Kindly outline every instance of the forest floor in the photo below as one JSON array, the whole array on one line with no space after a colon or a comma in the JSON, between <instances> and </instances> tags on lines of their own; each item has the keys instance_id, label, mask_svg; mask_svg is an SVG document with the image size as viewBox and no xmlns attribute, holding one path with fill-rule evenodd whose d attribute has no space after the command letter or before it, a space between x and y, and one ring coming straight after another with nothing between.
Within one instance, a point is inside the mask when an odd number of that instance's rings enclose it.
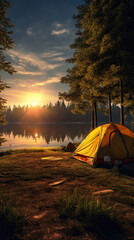
<instances>
[{"instance_id":1,"label":"forest floor","mask_svg":"<svg viewBox=\"0 0 134 240\"><path fill-rule=\"evenodd\" d=\"M53 148L54 149L37 150L28 150L12 151L0 157L0 219L2 223L0 230L0 239L5 240L9 239L31 240L78 240L89 239L93 240L118 239L130 240L134 239L134 177L119 173L117 169L95 168L85 163L72 158L72 154ZM67 214L61 214L59 201L68 193L74 194L77 191L79 197L81 195L84 203L86 198L91 198L99 204L100 203L112 212L111 225L106 221L102 213L95 219L95 213L87 219L87 212L80 216L75 216L70 213L74 211L73 207ZM61 207L65 208L65 201L62 201Z\"/></svg>"}]
</instances>

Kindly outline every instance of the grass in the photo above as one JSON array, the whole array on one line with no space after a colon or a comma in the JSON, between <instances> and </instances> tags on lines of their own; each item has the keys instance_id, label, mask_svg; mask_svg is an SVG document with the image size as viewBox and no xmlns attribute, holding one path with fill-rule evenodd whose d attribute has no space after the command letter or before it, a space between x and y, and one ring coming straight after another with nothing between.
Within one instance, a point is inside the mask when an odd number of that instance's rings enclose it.
<instances>
[{"instance_id":1,"label":"grass","mask_svg":"<svg viewBox=\"0 0 134 240\"><path fill-rule=\"evenodd\" d=\"M134 223L133 219L134 215L133 208L134 184L133 177L127 176L120 173L114 169L93 168L89 165L85 163L72 158L70 153L65 153L59 148L48 149L23 150L11 151L10 154L5 154L0 157L0 189L1 217L0 221L5 225L0 225L1 231L0 240L17 239L23 240L30 239L34 240L41 239L69 239L90 239L94 240L111 239L133 239L134 233L133 227ZM105 189L113 189L112 193L100 195L98 199L94 197L94 192ZM64 159L59 161L42 160L42 157L55 156ZM51 183L62 180L66 180L61 184L52 186ZM10 229L10 238L4 227L1 226L5 226ZM20 211L17 206L22 210ZM25 226L25 220L27 223ZM121 235L125 233L127 235Z\"/></svg>"},{"instance_id":2,"label":"grass","mask_svg":"<svg viewBox=\"0 0 134 240\"><path fill-rule=\"evenodd\" d=\"M77 193L79 192L76 190L72 192L67 192L60 196L59 197L57 200L56 206L57 206L59 212L62 217L68 217L80 219L83 219L87 221L91 219L94 216L111 214L110 213L109 209L110 210L106 205L102 204L100 200L98 198L88 197L87 197L81 193Z\"/></svg>"},{"instance_id":3,"label":"grass","mask_svg":"<svg viewBox=\"0 0 134 240\"><path fill-rule=\"evenodd\" d=\"M44 152L49 150L54 151L60 151L62 147L53 147L41 148L37 147L39 148L33 148L19 149L14 150L10 149L5 151L0 152L0 158L2 156L14 154L17 153L15 154L19 153L23 153L38 152Z\"/></svg>"},{"instance_id":4,"label":"grass","mask_svg":"<svg viewBox=\"0 0 134 240\"><path fill-rule=\"evenodd\" d=\"M22 228L24 221L23 223L23 218L19 208L16 207L13 201L9 196L5 195L1 195L0 198L0 234L0 239L3 240L9 240L18 239L18 234L21 233Z\"/></svg>"},{"instance_id":5,"label":"grass","mask_svg":"<svg viewBox=\"0 0 134 240\"><path fill-rule=\"evenodd\" d=\"M89 197L86 196L81 193L76 192L78 191L75 191L71 192L67 192L58 198L56 204L56 209L57 207L59 213L62 218L73 218L78 220L83 224L84 228L87 232L91 232L95 234L98 239L104 239L102 240L109 239L121 239L122 230L121 226L114 213L114 206L110 207L109 206L109 205L102 202L99 198ZM72 234L70 231L67 235ZM74 227L73 226L72 231L74 231Z\"/></svg>"}]
</instances>

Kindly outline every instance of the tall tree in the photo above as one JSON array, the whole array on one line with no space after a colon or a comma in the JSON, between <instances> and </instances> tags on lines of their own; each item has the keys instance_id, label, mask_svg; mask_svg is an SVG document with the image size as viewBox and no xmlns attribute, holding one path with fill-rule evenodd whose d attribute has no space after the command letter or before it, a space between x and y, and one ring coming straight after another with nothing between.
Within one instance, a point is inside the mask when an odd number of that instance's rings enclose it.
<instances>
[{"instance_id":1,"label":"tall tree","mask_svg":"<svg viewBox=\"0 0 134 240\"><path fill-rule=\"evenodd\" d=\"M3 71L1 70L8 72L9 74L13 74L15 71L10 62L6 60L6 58L4 54L4 51L13 47L13 41L11 38L12 31L10 30L13 26L10 20L7 16L8 12L8 8L12 5L7 1L5 0L1 0L0 3L0 70ZM3 113L5 110L6 99L3 99L1 96L0 99L0 123L2 124L5 122ZM0 77L0 92L1 92L6 88L8 87L7 84L2 81L1 76Z\"/></svg>"},{"instance_id":2,"label":"tall tree","mask_svg":"<svg viewBox=\"0 0 134 240\"><path fill-rule=\"evenodd\" d=\"M90 108L92 113L91 116L91 124L92 128L94 127L94 109L96 112L96 102L97 100L95 94L93 94L94 88L94 83L92 78L86 79L85 76L87 69L88 65L92 62L93 49L90 48L90 52L86 50L90 47L89 46L86 42L88 35L87 37L86 31L83 31L82 24L82 20L88 9L88 7L91 1L85 1L85 4L83 5L78 6L78 15L74 16L74 18L76 22L76 26L78 30L76 33L76 38L73 43L70 47L75 50L73 57L67 60L68 63L73 63L74 65L72 68L67 70L67 75L61 79L62 84L63 83L69 83L71 89L67 92L61 93L59 94L60 98L64 99L71 102L74 106L73 112L75 113L79 112L83 113L83 114L87 112L90 106ZM98 117L95 117L96 121Z\"/></svg>"},{"instance_id":3,"label":"tall tree","mask_svg":"<svg viewBox=\"0 0 134 240\"><path fill-rule=\"evenodd\" d=\"M130 0L109 0L111 1L103 0L93 0L90 5L88 10L84 16L83 21L83 28L89 34L88 42L94 46L97 51L97 57L94 63L89 65L87 72L87 80L92 73L92 76L96 82L96 86L100 85L99 94L101 91L104 97L108 96L109 108L109 120L112 121L111 108L111 96L112 100L115 104L120 104L120 121L124 126L124 115L123 106L133 111L134 96L133 92L134 86L134 70L133 66L134 58L134 14L133 16L134 8L134 2ZM93 22L93 25L90 23Z\"/></svg>"},{"instance_id":4,"label":"tall tree","mask_svg":"<svg viewBox=\"0 0 134 240\"><path fill-rule=\"evenodd\" d=\"M3 71L1 70L8 72L9 74L13 74L15 71L10 62L6 60L6 58L4 54L4 51L13 47L13 41L11 37L12 31L10 30L13 26L10 20L7 16L8 12L8 8L11 6L9 2L5 0L0 0L0 70ZM6 99L3 99L1 96L0 99L0 124L4 124L6 123L4 114L6 106ZM0 77L0 94L6 88L8 88L7 84L2 81L1 76ZM2 139L1 138L0 143L4 140Z\"/></svg>"},{"instance_id":5,"label":"tall tree","mask_svg":"<svg viewBox=\"0 0 134 240\"><path fill-rule=\"evenodd\" d=\"M132 109L132 102L134 103L133 91L134 87L134 70L133 66L134 58L134 14L133 16L134 8L134 2L130 0L112 0L108 1L104 0L93 0L90 6L90 9L87 13L84 20L83 20L85 24L90 31L89 20L89 14L91 10L93 14L95 16L94 21L94 25L92 37L94 42L99 38L99 45L98 58L93 67L90 64L89 69L89 74L91 71L95 79L99 77L103 92L111 95L113 103L120 104L120 120L121 124L124 124L124 117L123 106L128 107ZM97 10L99 12L96 14ZM111 97L109 99L111 102Z\"/></svg>"},{"instance_id":6,"label":"tall tree","mask_svg":"<svg viewBox=\"0 0 134 240\"><path fill-rule=\"evenodd\" d=\"M115 84L114 80L111 76L111 70L110 72L108 63L109 59L104 56L103 57L102 50L102 46L101 48L103 38L105 38L105 36L111 27L111 25L110 27L111 21L107 21L106 16L110 12L106 12L106 6L108 1L102 0L104 1L98 0L93 0L90 5L88 10L84 16L83 21L82 19L82 24L84 31L88 34L87 43L89 45L89 49L90 53L92 49L92 53L93 54L89 53L92 57L92 61L88 64L86 76L84 76L88 79L91 78L93 79L94 87L94 95L99 97L99 96L103 97L104 103L106 102L106 98L108 99L109 111L109 119L110 123L112 121L111 106L111 92L115 86ZM101 98L100 97L99 101L103 99Z\"/></svg>"},{"instance_id":7,"label":"tall tree","mask_svg":"<svg viewBox=\"0 0 134 240\"><path fill-rule=\"evenodd\" d=\"M124 124L124 120L123 105L132 109L134 101L133 93L134 85L134 70L133 66L134 58L134 17L133 13L134 7L134 2L131 0L94 0L88 1L88 5L78 7L79 14L74 18L78 21L77 27L81 26L76 35L80 36L76 38L74 43L71 47L75 49L74 57L67 62L75 64L71 70L69 68L67 76L62 78L61 82L70 84L70 90L66 93L60 93L60 97L64 99L69 100L73 103L76 111L87 111L89 105L92 112L96 111L97 103L105 103L107 97L109 105L109 121L112 121L111 108L111 103L120 104L121 113L120 114L121 119L120 120L121 124ZM96 113L94 118L97 121ZM93 120L93 113L92 118Z\"/></svg>"}]
</instances>

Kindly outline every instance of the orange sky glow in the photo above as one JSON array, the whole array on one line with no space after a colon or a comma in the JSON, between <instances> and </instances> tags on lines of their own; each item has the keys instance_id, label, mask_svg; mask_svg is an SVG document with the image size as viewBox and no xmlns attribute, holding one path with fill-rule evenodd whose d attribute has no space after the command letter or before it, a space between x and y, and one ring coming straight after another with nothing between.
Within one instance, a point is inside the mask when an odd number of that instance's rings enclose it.
<instances>
[{"instance_id":1,"label":"orange sky glow","mask_svg":"<svg viewBox=\"0 0 134 240\"><path fill-rule=\"evenodd\" d=\"M34 106L41 106L46 105L51 102L51 103L55 103L57 100L57 96L55 96L54 97L53 92L42 91L36 92L37 91L32 92L28 91L19 91L11 89L12 90L8 89L9 90L5 90L3 96L4 94L4 98L7 99L7 106L9 106L9 105L13 107L14 103L15 104L15 100L18 99L18 104L16 104L18 107L18 105L23 106L23 105ZM10 95L9 93L10 90Z\"/></svg>"}]
</instances>

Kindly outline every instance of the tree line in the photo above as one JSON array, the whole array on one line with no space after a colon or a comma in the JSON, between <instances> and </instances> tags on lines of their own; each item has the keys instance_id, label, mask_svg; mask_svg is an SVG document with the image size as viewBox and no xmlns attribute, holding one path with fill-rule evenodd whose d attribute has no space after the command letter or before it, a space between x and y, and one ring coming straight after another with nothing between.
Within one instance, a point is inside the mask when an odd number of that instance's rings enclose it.
<instances>
[{"instance_id":1,"label":"tree line","mask_svg":"<svg viewBox=\"0 0 134 240\"><path fill-rule=\"evenodd\" d=\"M78 14L74 16L77 30L75 39L73 44L69 47L74 50L73 58L67 59L67 62L73 64L72 67L67 70L67 75L61 78L61 83L65 83L69 84L70 88L68 92L59 93L60 99L63 99L72 103L74 107L72 111L86 113L90 107L91 110L92 128L97 127L97 112L103 104L104 108L108 108L109 118L109 122L113 122L112 108L112 104L116 105L120 105L120 123L124 126L124 107L134 115L134 69L133 65L134 61L134 13L134 0L128 0L85 0L84 4L78 6Z\"/></svg>"},{"instance_id":2,"label":"tree line","mask_svg":"<svg viewBox=\"0 0 134 240\"><path fill-rule=\"evenodd\" d=\"M71 104L66 105L63 101L57 101L54 105L51 103L45 106L15 106L14 104L13 109L9 106L5 112L6 120L9 122L90 122L91 120L91 112L89 108L88 111L84 115L80 113L74 114L72 113L73 105ZM113 118L115 122L119 122L119 118L120 108L117 106L112 105L113 114ZM101 111L99 111L98 114L98 121L103 122L108 122L108 115ZM128 121L132 120L132 116L128 113L126 116L126 121Z\"/></svg>"}]
</instances>

